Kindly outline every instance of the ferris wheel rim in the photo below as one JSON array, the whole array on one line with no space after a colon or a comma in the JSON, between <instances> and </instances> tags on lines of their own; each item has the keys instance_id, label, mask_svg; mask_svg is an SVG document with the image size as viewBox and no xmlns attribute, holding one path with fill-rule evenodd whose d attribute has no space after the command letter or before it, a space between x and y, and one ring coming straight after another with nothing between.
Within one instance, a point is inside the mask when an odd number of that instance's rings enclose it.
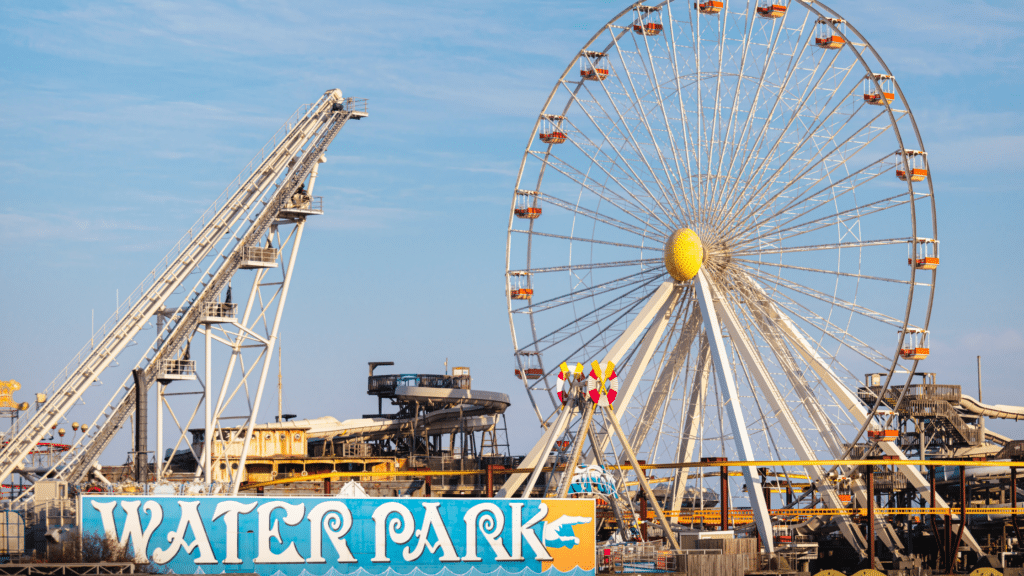
<instances>
[{"instance_id":1,"label":"ferris wheel rim","mask_svg":"<svg viewBox=\"0 0 1024 576\"><path fill-rule=\"evenodd\" d=\"M900 340L888 371L885 386L888 386L899 364L899 349L906 329L910 324L911 310L915 296L915 288L919 284L915 267L910 265L910 283ZM523 184L524 170L533 153L531 144L535 141L542 122L543 113L536 121L523 157L516 182L517 191ZM894 81L902 105L906 110L905 116L911 124L918 149L925 150L916 121L898 83ZM542 109L547 111L555 97L566 82L567 78L575 68L578 58L572 59L550 93ZM633 10L634 6L630 5L611 20L585 44L580 53L589 50L599 38L603 36L612 25ZM927 308L923 322L917 323L926 331L928 327L934 294L936 272L929 275L924 275L928 280ZM932 181L932 175L929 169L927 176L927 194L931 216L932 239L938 241ZM514 271L511 265L512 237L517 231L514 226L516 218L511 210L506 248L506 275ZM855 35L874 56L878 63L887 74L892 74L882 59L866 39L851 25L847 24L848 35ZM889 123L901 150L906 150L900 128L893 114L892 108L887 101L884 107L889 116ZM916 210L917 195L913 191L913 184L908 182L911 197L914 201L909 202L911 212L912 237L919 237ZM533 253L534 223L531 219L528 226L526 244L527 266L524 270L529 271ZM519 346L516 331L513 303L506 293L510 324L515 350L526 350ZM875 71L864 59L862 53L852 50L857 56L859 62L865 73L870 77ZM799 0L794 0L789 6L799 5L820 17L826 15L807 3ZM535 353L540 352L537 348L537 326L534 314L529 313ZM524 376L523 381L539 416L544 423L540 408L533 399L533 392L537 388L531 388ZM569 99L562 113L563 115L573 107L575 100ZM908 380L913 377L917 364L916 359L909 369ZM831 16L839 17L837 13L826 6L817 3ZM583 89L585 82L577 79L578 83L573 93L577 93ZM871 417L875 416L879 408L880 398L871 411ZM551 368L543 370L546 378L555 371ZM553 145L549 144L545 153L550 156ZM604 49L609 50L615 43L613 39ZM628 34L628 30L623 30L617 37L622 37ZM665 1L657 6L668 6L671 2ZM547 163L542 162L542 171L547 169ZM552 396L552 407L558 408ZM538 178L538 183L543 180L543 173ZM748 1L748 8L755 4ZM857 436L863 435L863 428ZM649 246L648 249L657 250Z\"/></svg>"}]
</instances>

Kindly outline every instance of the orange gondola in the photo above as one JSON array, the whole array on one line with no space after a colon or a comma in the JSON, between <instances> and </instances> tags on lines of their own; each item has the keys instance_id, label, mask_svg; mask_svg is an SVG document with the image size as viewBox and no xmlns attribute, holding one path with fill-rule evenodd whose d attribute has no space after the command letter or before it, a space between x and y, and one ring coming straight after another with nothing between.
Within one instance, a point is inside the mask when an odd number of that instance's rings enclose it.
<instances>
[{"instance_id":1,"label":"orange gondola","mask_svg":"<svg viewBox=\"0 0 1024 576\"><path fill-rule=\"evenodd\" d=\"M658 7L654 6L637 5L636 10L637 16L632 28L635 33L644 36L653 36L661 34L663 30L663 25L659 22L660 16L660 12Z\"/></svg>"},{"instance_id":2,"label":"orange gondola","mask_svg":"<svg viewBox=\"0 0 1024 576\"><path fill-rule=\"evenodd\" d=\"M513 210L516 217L527 219L535 219L541 216L542 212L542 208L538 205L537 192L529 190L521 190L517 189L515 192L515 204Z\"/></svg>"},{"instance_id":3,"label":"orange gondola","mask_svg":"<svg viewBox=\"0 0 1024 576\"><path fill-rule=\"evenodd\" d=\"M719 14L724 8L724 4L722 1L714 0L709 0L704 2L694 4L694 8L703 14Z\"/></svg>"},{"instance_id":4,"label":"orange gondola","mask_svg":"<svg viewBox=\"0 0 1024 576\"><path fill-rule=\"evenodd\" d=\"M914 266L918 269L923 270L935 270L939 264L938 241L933 239L925 238L916 238L916 240L908 244L909 253L908 258L908 264Z\"/></svg>"},{"instance_id":5,"label":"orange gondola","mask_svg":"<svg viewBox=\"0 0 1024 576\"><path fill-rule=\"evenodd\" d=\"M771 0L759 0L756 8L756 12L759 17L771 19L779 18L785 15L788 8L785 4L779 3L775 3Z\"/></svg>"},{"instance_id":6,"label":"orange gondola","mask_svg":"<svg viewBox=\"0 0 1024 576\"><path fill-rule=\"evenodd\" d=\"M875 74L865 77L863 98L865 103L875 105L891 104L895 100L894 85L894 79L892 75L878 74Z\"/></svg>"},{"instance_id":7,"label":"orange gondola","mask_svg":"<svg viewBox=\"0 0 1024 576\"><path fill-rule=\"evenodd\" d=\"M901 162L897 163L896 177L902 181L920 182L927 178L928 172L926 165L926 153L922 151L907 149L896 153L897 156L905 157L909 168L909 174Z\"/></svg>"},{"instance_id":8,"label":"orange gondola","mask_svg":"<svg viewBox=\"0 0 1024 576\"><path fill-rule=\"evenodd\" d=\"M815 35L815 42L816 46L826 49L838 49L842 47L846 44L845 35L845 20L834 18L827 18L823 17L816 20Z\"/></svg>"}]
</instances>

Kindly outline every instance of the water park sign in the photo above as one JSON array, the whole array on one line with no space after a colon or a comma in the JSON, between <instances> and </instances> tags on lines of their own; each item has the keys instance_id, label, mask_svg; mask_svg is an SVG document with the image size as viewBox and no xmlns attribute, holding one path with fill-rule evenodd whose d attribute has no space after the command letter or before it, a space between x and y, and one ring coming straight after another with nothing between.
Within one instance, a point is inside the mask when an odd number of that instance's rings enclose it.
<instances>
[{"instance_id":1,"label":"water park sign","mask_svg":"<svg viewBox=\"0 0 1024 576\"><path fill-rule=\"evenodd\" d=\"M292 498L197 496L82 496L79 508L82 534L92 533L116 539L138 557L146 558L174 574L255 572L268 576L374 575L471 576L514 574L525 576L591 575L595 573L595 501L582 499L372 499Z\"/></svg>"}]
</instances>

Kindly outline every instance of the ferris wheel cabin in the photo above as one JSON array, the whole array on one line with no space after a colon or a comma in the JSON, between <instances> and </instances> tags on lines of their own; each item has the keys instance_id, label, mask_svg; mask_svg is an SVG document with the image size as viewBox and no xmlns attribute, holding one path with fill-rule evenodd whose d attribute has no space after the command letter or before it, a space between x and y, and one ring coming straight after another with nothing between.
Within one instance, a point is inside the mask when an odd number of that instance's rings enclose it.
<instances>
[{"instance_id":1,"label":"ferris wheel cabin","mask_svg":"<svg viewBox=\"0 0 1024 576\"><path fill-rule=\"evenodd\" d=\"M636 5L637 18L632 27L633 31L637 34L644 36L653 36L661 34L663 30L663 25L659 22L660 16L659 8L654 6Z\"/></svg>"},{"instance_id":2,"label":"ferris wheel cabin","mask_svg":"<svg viewBox=\"0 0 1024 576\"><path fill-rule=\"evenodd\" d=\"M566 117L557 115L542 115L542 121L540 131L538 136L541 141L547 144L559 144L563 143L567 140L567 136L560 124Z\"/></svg>"},{"instance_id":3,"label":"ferris wheel cabin","mask_svg":"<svg viewBox=\"0 0 1024 576\"><path fill-rule=\"evenodd\" d=\"M891 104L895 100L894 85L894 77L890 75L880 74L873 74L873 75L865 77L863 98L865 103L875 105Z\"/></svg>"},{"instance_id":4,"label":"ferris wheel cabin","mask_svg":"<svg viewBox=\"0 0 1024 576\"><path fill-rule=\"evenodd\" d=\"M540 352L534 352L522 351L516 353L516 357L515 376L520 379L524 377L529 380L533 380L540 379L543 375L543 370L540 364Z\"/></svg>"},{"instance_id":5,"label":"ferris wheel cabin","mask_svg":"<svg viewBox=\"0 0 1024 576\"><path fill-rule=\"evenodd\" d=\"M523 271L514 271L509 273L509 295L512 300L531 300L534 291L530 285L531 273Z\"/></svg>"},{"instance_id":6,"label":"ferris wheel cabin","mask_svg":"<svg viewBox=\"0 0 1024 576\"><path fill-rule=\"evenodd\" d=\"M708 0L708 1L694 4L694 8L703 14L719 14L724 8L724 4L722 1L714 0Z\"/></svg>"},{"instance_id":7,"label":"ferris wheel cabin","mask_svg":"<svg viewBox=\"0 0 1024 576\"><path fill-rule=\"evenodd\" d=\"M927 331L919 328L906 328L900 352L900 356L905 359L910 360L922 360L928 357L930 352ZM904 335L904 331L901 330L899 334Z\"/></svg>"},{"instance_id":8,"label":"ferris wheel cabin","mask_svg":"<svg viewBox=\"0 0 1024 576\"><path fill-rule=\"evenodd\" d=\"M926 152L906 149L895 154L906 158L907 168L902 167L902 162L897 164L896 177L902 181L906 181L917 182L925 180L928 174L926 166Z\"/></svg>"},{"instance_id":9,"label":"ferris wheel cabin","mask_svg":"<svg viewBox=\"0 0 1024 576\"><path fill-rule=\"evenodd\" d=\"M514 213L516 217L526 219L536 219L542 214L542 210L538 203L538 192L530 190L523 190L517 189L515 192L515 202Z\"/></svg>"},{"instance_id":10,"label":"ferris wheel cabin","mask_svg":"<svg viewBox=\"0 0 1024 576\"><path fill-rule=\"evenodd\" d=\"M845 20L834 18L827 18L823 17L816 20L815 33L815 42L816 46L826 49L838 49L843 47L846 43L844 36Z\"/></svg>"},{"instance_id":11,"label":"ferris wheel cabin","mask_svg":"<svg viewBox=\"0 0 1024 576\"><path fill-rule=\"evenodd\" d=\"M908 248L910 252L908 256L908 264L920 270L935 270L939 264L938 240L926 238L916 238L914 242L908 244Z\"/></svg>"},{"instance_id":12,"label":"ferris wheel cabin","mask_svg":"<svg viewBox=\"0 0 1024 576\"><path fill-rule=\"evenodd\" d=\"M581 52L580 67L580 75L583 80L594 80L601 81L607 78L609 74L609 69L607 63L600 62L606 57L606 53L585 50Z\"/></svg>"},{"instance_id":13,"label":"ferris wheel cabin","mask_svg":"<svg viewBox=\"0 0 1024 576\"><path fill-rule=\"evenodd\" d=\"M770 0L759 0L756 8L756 12L759 17L770 19L775 19L784 16L788 8L784 3L774 3Z\"/></svg>"}]
</instances>

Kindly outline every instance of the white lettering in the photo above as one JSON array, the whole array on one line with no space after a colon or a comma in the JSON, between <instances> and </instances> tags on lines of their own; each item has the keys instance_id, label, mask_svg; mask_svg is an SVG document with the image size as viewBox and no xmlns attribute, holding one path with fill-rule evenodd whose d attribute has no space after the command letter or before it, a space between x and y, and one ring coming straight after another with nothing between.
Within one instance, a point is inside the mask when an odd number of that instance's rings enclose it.
<instances>
[{"instance_id":1,"label":"white lettering","mask_svg":"<svg viewBox=\"0 0 1024 576\"><path fill-rule=\"evenodd\" d=\"M522 521L522 509L525 503L509 503L512 510L512 560L520 561L525 559L522 554L522 543L524 539L535 554L536 560L547 561L553 560L533 529L533 527L544 519L548 510L546 504L539 503L539 512L524 525Z\"/></svg>"},{"instance_id":2,"label":"white lettering","mask_svg":"<svg viewBox=\"0 0 1024 576\"><path fill-rule=\"evenodd\" d=\"M118 502L101 502L91 501L93 508L100 512L105 537L117 540L120 546L127 547L129 540L131 542L136 560L147 560L148 543L153 533L162 521L163 511L160 505L153 501L147 501L143 509L151 516L144 532L141 527L141 520L138 512L141 502L137 501L121 501L121 507L125 511L126 516L121 536L117 535L113 511Z\"/></svg>"},{"instance_id":3,"label":"white lettering","mask_svg":"<svg viewBox=\"0 0 1024 576\"><path fill-rule=\"evenodd\" d=\"M437 549L441 548L443 552L439 560L443 562L459 562L460 558L454 547L438 510L440 503L424 503L424 522L420 529L416 531L416 535L419 539L415 548L412 552L407 546L403 551L403 558L407 561L418 560L426 548L432 553L436 553ZM437 541L433 544L429 544L428 539L431 528L437 536Z\"/></svg>"},{"instance_id":4,"label":"white lettering","mask_svg":"<svg viewBox=\"0 0 1024 576\"><path fill-rule=\"evenodd\" d=\"M408 509L400 503L393 502L380 505L372 515L375 526L375 554L371 561L375 563L390 563L387 553L387 535L397 544L405 544L412 538L415 528L414 518ZM386 525L387 517L393 513L397 513L401 518L392 518ZM387 526L387 534L385 530Z\"/></svg>"},{"instance_id":5,"label":"white lettering","mask_svg":"<svg viewBox=\"0 0 1024 576\"><path fill-rule=\"evenodd\" d=\"M338 563L352 563L357 562L350 551L344 537L351 528L353 524L351 512L344 503L337 501L327 501L315 506L307 517L310 523L310 557L305 562L310 563L325 563L326 561L322 555L322 531L326 531L328 538L332 543L338 555Z\"/></svg>"},{"instance_id":6,"label":"white lettering","mask_svg":"<svg viewBox=\"0 0 1024 576\"><path fill-rule=\"evenodd\" d=\"M184 549L187 554L191 554L194 549L199 548L200 556L193 561L197 564L216 564L217 560L212 549L198 509L200 501L184 502L179 501L179 506L181 510L181 517L176 531L168 533L167 538L170 545L166 550L155 548L152 558L156 564L165 564L174 558L180 550ZM185 542L184 538L190 527L195 539L190 543Z\"/></svg>"},{"instance_id":7,"label":"white lettering","mask_svg":"<svg viewBox=\"0 0 1024 576\"><path fill-rule=\"evenodd\" d=\"M283 553L273 553L270 548L272 538L277 540L278 544L283 544L283 540L280 534L278 520L270 522L273 511L279 509L285 509L284 523L289 526L296 526L303 520L305 508L304 504L289 504L285 502L276 501L259 506L257 511L258 517L258 554L253 562L262 564L281 563L303 563L304 559L297 550L294 542L290 543Z\"/></svg>"},{"instance_id":8,"label":"white lettering","mask_svg":"<svg viewBox=\"0 0 1024 576\"><path fill-rule=\"evenodd\" d=\"M218 503L215 509L213 519L215 521L223 515L226 532L226 545L224 564L241 564L242 562L238 555L238 520L239 514L248 514L256 507L257 503L243 504L233 501L223 501Z\"/></svg>"},{"instance_id":9,"label":"white lettering","mask_svg":"<svg viewBox=\"0 0 1024 576\"><path fill-rule=\"evenodd\" d=\"M482 562L481 558L477 554L477 534L479 530L494 552L497 561L507 561L512 559L503 545L501 537L505 521L502 511L495 503L483 503L470 508L467 512L465 518L467 548L462 560L469 562Z\"/></svg>"}]
</instances>

